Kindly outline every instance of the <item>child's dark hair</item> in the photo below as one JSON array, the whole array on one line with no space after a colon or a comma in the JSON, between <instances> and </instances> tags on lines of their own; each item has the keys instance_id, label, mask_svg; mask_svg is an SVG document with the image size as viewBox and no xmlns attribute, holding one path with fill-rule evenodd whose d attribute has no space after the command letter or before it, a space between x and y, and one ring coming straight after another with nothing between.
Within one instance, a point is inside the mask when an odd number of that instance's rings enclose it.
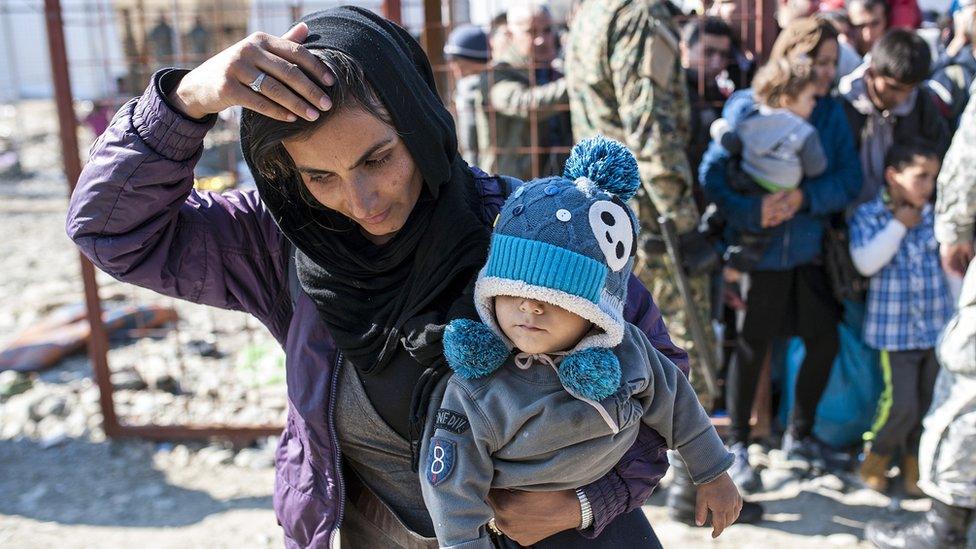
<instances>
[{"instance_id":1,"label":"child's dark hair","mask_svg":"<svg viewBox=\"0 0 976 549\"><path fill-rule=\"evenodd\" d=\"M807 87L816 83L816 75L813 70L811 61L805 56L790 59L784 58L771 59L757 71L752 83L752 87L755 99L761 104L775 108L783 107L783 98L796 98Z\"/></svg>"},{"instance_id":2,"label":"child's dark hair","mask_svg":"<svg viewBox=\"0 0 976 549\"><path fill-rule=\"evenodd\" d=\"M871 69L876 76L889 77L900 83L908 85L916 85L925 80L929 75L932 61L930 49L924 40L914 32L905 29L897 28L889 31L871 48Z\"/></svg>"},{"instance_id":3,"label":"child's dark hair","mask_svg":"<svg viewBox=\"0 0 976 549\"><path fill-rule=\"evenodd\" d=\"M936 150L926 142L916 139L907 141L895 143L890 148L886 154L885 159L885 168L893 168L897 173L914 163L917 158L933 159L939 160L940 156Z\"/></svg>"}]
</instances>

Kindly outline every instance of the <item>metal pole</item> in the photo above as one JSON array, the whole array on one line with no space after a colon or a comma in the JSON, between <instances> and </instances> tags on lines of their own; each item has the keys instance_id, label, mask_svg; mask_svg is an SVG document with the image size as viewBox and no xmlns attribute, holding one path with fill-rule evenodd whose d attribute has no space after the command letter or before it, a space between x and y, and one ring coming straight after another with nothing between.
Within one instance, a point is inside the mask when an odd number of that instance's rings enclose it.
<instances>
[{"instance_id":1,"label":"metal pole","mask_svg":"<svg viewBox=\"0 0 976 549\"><path fill-rule=\"evenodd\" d=\"M21 81L15 54L16 50L13 37L13 31L11 26L10 17L11 9L5 4L0 7L0 26L2 26L4 39L4 49L6 53L6 62L9 69L10 76L11 94L10 100L12 103L19 99L22 90ZM17 111L17 127L23 127L20 123L20 108ZM0 94L0 100L5 99Z\"/></svg>"},{"instance_id":2,"label":"metal pole","mask_svg":"<svg viewBox=\"0 0 976 549\"><path fill-rule=\"evenodd\" d=\"M301 13L302 9L298 2L293 1L290 5L290 14L292 22L299 21L301 18Z\"/></svg>"},{"instance_id":3,"label":"metal pole","mask_svg":"<svg viewBox=\"0 0 976 549\"><path fill-rule=\"evenodd\" d=\"M45 15L51 66L56 98L64 170L69 187L73 191L81 171L81 164L78 152L77 127L74 111L64 36L61 7L59 0L45 0ZM119 434L119 427L112 400L112 387L107 359L108 339L102 320L100 301L94 267L82 254L81 259L81 270L84 286L88 320L91 328L88 351L94 375L100 391L100 403L103 416L103 427L107 436L114 437Z\"/></svg>"},{"instance_id":4,"label":"metal pole","mask_svg":"<svg viewBox=\"0 0 976 549\"><path fill-rule=\"evenodd\" d=\"M382 7L382 13L385 18L398 24L398 25L402 25L402 12L400 0L383 0Z\"/></svg>"},{"instance_id":5,"label":"metal pole","mask_svg":"<svg viewBox=\"0 0 976 549\"><path fill-rule=\"evenodd\" d=\"M446 35L442 15L442 6L440 0L424 0L424 25L421 37L421 44L431 64L437 88L440 93L448 89L443 50ZM446 96L441 98L447 100Z\"/></svg>"},{"instance_id":6,"label":"metal pole","mask_svg":"<svg viewBox=\"0 0 976 549\"><path fill-rule=\"evenodd\" d=\"M756 42L759 49L756 53L757 62L763 62L768 59L779 30L776 14L777 3L772 1L758 0L758 7L761 23L758 28Z\"/></svg>"},{"instance_id":7,"label":"metal pole","mask_svg":"<svg viewBox=\"0 0 976 549\"><path fill-rule=\"evenodd\" d=\"M117 438L131 437L158 441L196 439L205 439L213 437L218 437L240 441L252 441L263 437L278 436L282 433L282 427L275 425L246 425L238 426L216 425L157 425L151 424L149 425L124 425L119 428Z\"/></svg>"}]
</instances>

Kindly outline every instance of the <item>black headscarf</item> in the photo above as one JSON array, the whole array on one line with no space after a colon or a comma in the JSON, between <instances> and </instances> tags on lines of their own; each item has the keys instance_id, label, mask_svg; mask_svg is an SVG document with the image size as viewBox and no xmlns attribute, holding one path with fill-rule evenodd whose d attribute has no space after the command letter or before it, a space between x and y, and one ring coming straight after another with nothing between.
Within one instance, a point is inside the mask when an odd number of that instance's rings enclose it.
<instances>
[{"instance_id":1,"label":"black headscarf","mask_svg":"<svg viewBox=\"0 0 976 549\"><path fill-rule=\"evenodd\" d=\"M469 283L485 260L489 239L488 229L477 214L481 205L470 170L458 154L454 122L438 96L430 64L420 46L404 29L363 8L341 7L313 13L303 18L310 31L304 45L308 49L328 49L343 52L360 64L365 77L385 107L423 177L425 189L403 228L386 245L373 245L357 230L337 231L326 228L351 224L348 219L330 210L322 210L279 191L296 182L268 181L252 166L259 192L281 230L297 249L297 272L304 291L311 297L342 354L365 376L381 372L402 349L425 368L443 362L440 336L446 323L457 317L476 318ZM243 150L248 151L246 117L242 126Z\"/></svg>"}]
</instances>

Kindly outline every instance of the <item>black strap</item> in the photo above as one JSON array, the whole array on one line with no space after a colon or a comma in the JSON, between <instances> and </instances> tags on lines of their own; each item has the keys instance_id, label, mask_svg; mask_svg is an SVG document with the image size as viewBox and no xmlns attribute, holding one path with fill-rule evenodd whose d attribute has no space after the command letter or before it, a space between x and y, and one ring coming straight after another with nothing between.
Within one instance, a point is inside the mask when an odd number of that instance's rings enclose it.
<instances>
[{"instance_id":1,"label":"black strap","mask_svg":"<svg viewBox=\"0 0 976 549\"><path fill-rule=\"evenodd\" d=\"M506 200L516 189L524 184L521 180L509 176L501 175L496 177L502 184L502 190L503 196Z\"/></svg>"},{"instance_id":2,"label":"black strap","mask_svg":"<svg viewBox=\"0 0 976 549\"><path fill-rule=\"evenodd\" d=\"M288 284L288 289L293 309L294 310L297 304L299 298L303 292L297 273L296 258L296 250L294 246L289 243L286 246L287 259L286 264L286 273Z\"/></svg>"}]
</instances>

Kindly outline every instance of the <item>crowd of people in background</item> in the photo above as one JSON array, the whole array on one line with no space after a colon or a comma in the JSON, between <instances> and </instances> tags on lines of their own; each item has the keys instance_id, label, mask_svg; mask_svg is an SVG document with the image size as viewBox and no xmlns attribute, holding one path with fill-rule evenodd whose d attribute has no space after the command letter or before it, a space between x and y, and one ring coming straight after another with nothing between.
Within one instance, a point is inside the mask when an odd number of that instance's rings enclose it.
<instances>
[{"instance_id":1,"label":"crowd of people in background","mask_svg":"<svg viewBox=\"0 0 976 549\"><path fill-rule=\"evenodd\" d=\"M761 493L763 479L748 457L757 387L768 363L787 369L774 400L784 412L765 444L777 439L788 464L809 474L848 465L870 489L902 496L933 498L932 510L917 524L870 523L865 536L880 547L963 547L976 503L976 446L976 401L972 389L976 355L973 313L976 279L972 268L976 199L976 100L970 101L976 69L974 5L971 0L955 0L946 13L923 13L913 0L777 0L776 20L781 30L770 52L752 51L748 29L758 19L745 0L717 0L687 14L665 0L575 1L565 22L557 22L544 4L521 4L494 18L488 30L468 24L454 29L443 50L454 77L454 102L463 158L474 167L525 179L559 173L572 143L599 133L627 144L638 160L642 186L634 201L642 226L635 271L654 296L674 341L690 353L693 383L706 409L726 411L730 425L726 441L737 460L730 474L744 493ZM694 523L693 491L679 460L671 460L677 472L668 503L675 519ZM682 260L666 253L660 225L668 220L678 229ZM724 394L712 394L701 385L702 364L716 363ZM711 327L704 342L687 329L696 314ZM763 508L753 502L742 509L740 522L760 521ZM861 386L857 396L843 393L852 385L831 381L845 375ZM829 418L819 409L825 401L843 402ZM677 292L679 277L692 291ZM845 452L858 458L837 460Z\"/></svg>"}]
</instances>

